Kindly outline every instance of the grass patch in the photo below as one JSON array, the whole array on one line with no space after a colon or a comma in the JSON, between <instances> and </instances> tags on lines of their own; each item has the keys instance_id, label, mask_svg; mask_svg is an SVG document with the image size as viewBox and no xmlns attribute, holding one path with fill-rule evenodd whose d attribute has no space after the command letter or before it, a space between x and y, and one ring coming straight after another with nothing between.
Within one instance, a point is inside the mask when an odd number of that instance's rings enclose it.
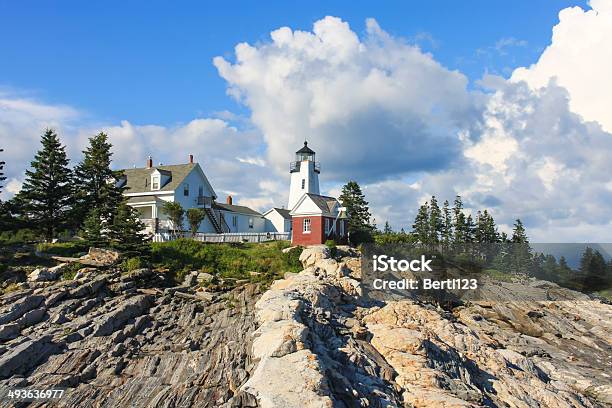
<instances>
[{"instance_id":1,"label":"grass patch","mask_svg":"<svg viewBox=\"0 0 612 408\"><path fill-rule=\"evenodd\" d=\"M37 249L39 252L51 255L66 257L77 257L89 251L90 243L86 241L70 241L72 242L50 243L41 243L37 245Z\"/></svg>"},{"instance_id":2,"label":"grass patch","mask_svg":"<svg viewBox=\"0 0 612 408\"><path fill-rule=\"evenodd\" d=\"M285 272L299 272L302 268L298 258L302 249L297 248L285 253L281 250L290 246L287 242L277 241L265 243L226 243L222 244L204 243L188 239L181 239L165 243L153 243L151 257L152 263L155 267L169 270L175 277L175 281L181 281L186 272L197 270L204 271L219 278L223 278L229 281L246 279L252 282L267 284L283 276Z\"/></svg>"}]
</instances>

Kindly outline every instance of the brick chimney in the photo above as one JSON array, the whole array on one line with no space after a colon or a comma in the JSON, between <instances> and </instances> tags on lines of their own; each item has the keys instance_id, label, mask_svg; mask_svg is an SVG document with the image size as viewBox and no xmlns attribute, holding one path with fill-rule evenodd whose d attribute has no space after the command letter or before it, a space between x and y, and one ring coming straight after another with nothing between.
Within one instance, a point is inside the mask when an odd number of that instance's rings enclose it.
<instances>
[{"instance_id":1,"label":"brick chimney","mask_svg":"<svg viewBox=\"0 0 612 408\"><path fill-rule=\"evenodd\" d=\"M189 164L193 164L193 158L194 158L192 154L189 154Z\"/></svg>"},{"instance_id":2,"label":"brick chimney","mask_svg":"<svg viewBox=\"0 0 612 408\"><path fill-rule=\"evenodd\" d=\"M151 156L149 156L147 160L147 168L152 168L153 166L153 161Z\"/></svg>"},{"instance_id":3,"label":"brick chimney","mask_svg":"<svg viewBox=\"0 0 612 408\"><path fill-rule=\"evenodd\" d=\"M232 205L233 203L233 199L231 195L228 195L226 199L226 203L229 205Z\"/></svg>"}]
</instances>

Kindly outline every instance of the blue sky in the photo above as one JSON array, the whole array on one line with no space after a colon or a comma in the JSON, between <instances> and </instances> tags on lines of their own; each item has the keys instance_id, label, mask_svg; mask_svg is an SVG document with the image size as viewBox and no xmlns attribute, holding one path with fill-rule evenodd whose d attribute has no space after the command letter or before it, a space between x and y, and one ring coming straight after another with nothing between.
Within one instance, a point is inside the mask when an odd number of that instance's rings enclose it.
<instances>
[{"instance_id":1,"label":"blue sky","mask_svg":"<svg viewBox=\"0 0 612 408\"><path fill-rule=\"evenodd\" d=\"M366 18L374 17L389 34L417 43L446 67L460 70L473 81L480 78L486 71L507 76L512 68L533 64L550 40L550 28L557 23L559 10L572 5L585 6L585 1L550 0L528 0L505 2L483 0L410 2L405 1L373 2L354 1L262 2L221 2L113 1L98 2L64 1L0 1L0 56L0 86L28 93L47 102L77 106L102 122L127 119L135 123L173 124L187 122L195 117L208 116L224 110L245 114L245 109L225 94L226 85L211 62L214 56L232 57L234 46L241 42L256 43L269 41L269 33L282 25L309 31L315 21L327 15L340 16L358 34L363 33Z\"/></svg>"},{"instance_id":2,"label":"blue sky","mask_svg":"<svg viewBox=\"0 0 612 408\"><path fill-rule=\"evenodd\" d=\"M322 163L321 184L324 194L338 195L342 185L352 178L362 185L378 225L388 220L393 228L410 229L417 207L435 194L440 202L462 194L467 212L488 209L507 233L517 217L523 219L533 242L612 242L612 118L608 112L612 102L612 0L591 0L375 2L343 1L274 2L50 1L0 1L0 140L8 178L2 200L18 192L44 127L57 129L73 163L78 161L90 135L104 130L114 145L114 167L121 168L143 165L148 154L158 163L182 163L193 153L219 195L232 194L236 202L260 210L286 205L289 177L287 164L306 138Z\"/></svg>"}]
</instances>

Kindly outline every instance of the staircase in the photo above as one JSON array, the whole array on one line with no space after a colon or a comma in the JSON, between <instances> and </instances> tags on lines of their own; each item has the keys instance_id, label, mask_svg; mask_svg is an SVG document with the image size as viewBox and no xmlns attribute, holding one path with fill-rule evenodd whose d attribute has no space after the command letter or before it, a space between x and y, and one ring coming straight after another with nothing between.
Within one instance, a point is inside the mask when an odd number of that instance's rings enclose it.
<instances>
[{"instance_id":1,"label":"staircase","mask_svg":"<svg viewBox=\"0 0 612 408\"><path fill-rule=\"evenodd\" d=\"M209 207L205 207L204 209L212 225L215 230L215 232L219 234L229 232L229 228L225 222L219 211L215 211L214 209Z\"/></svg>"}]
</instances>

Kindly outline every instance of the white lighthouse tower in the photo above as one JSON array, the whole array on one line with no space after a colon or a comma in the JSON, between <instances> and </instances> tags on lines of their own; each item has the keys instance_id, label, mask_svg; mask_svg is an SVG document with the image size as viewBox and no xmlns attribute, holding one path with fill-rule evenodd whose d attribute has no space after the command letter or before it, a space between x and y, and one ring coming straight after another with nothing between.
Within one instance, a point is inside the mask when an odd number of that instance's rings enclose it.
<instances>
[{"instance_id":1,"label":"white lighthouse tower","mask_svg":"<svg viewBox=\"0 0 612 408\"><path fill-rule=\"evenodd\" d=\"M305 140L303 147L297 151L295 161L290 163L291 184L287 209L291 210L302 196L306 193L310 193L319 195L319 181L318 176L320 172L320 168L319 163L315 161L315 152L309 148Z\"/></svg>"}]
</instances>

